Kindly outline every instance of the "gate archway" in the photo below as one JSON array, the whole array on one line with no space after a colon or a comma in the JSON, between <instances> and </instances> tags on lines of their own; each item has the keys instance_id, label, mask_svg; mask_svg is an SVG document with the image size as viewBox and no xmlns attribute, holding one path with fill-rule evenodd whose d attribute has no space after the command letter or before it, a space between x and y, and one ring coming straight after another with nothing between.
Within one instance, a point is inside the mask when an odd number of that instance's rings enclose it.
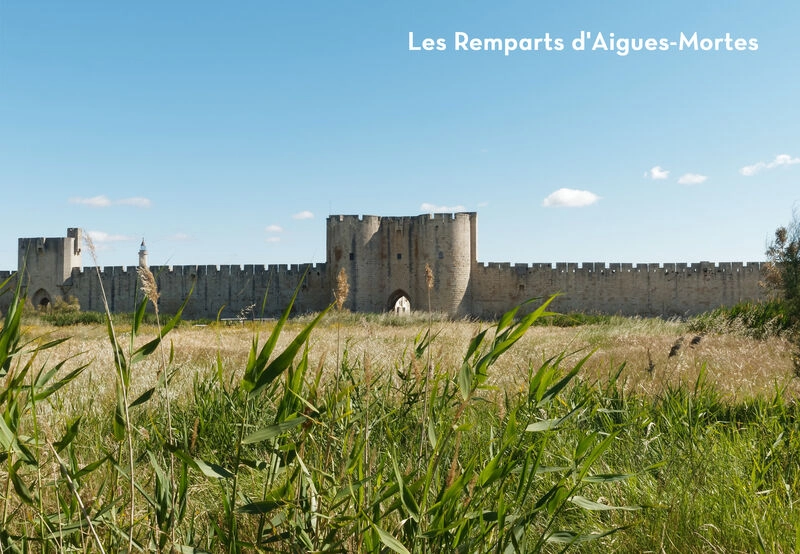
<instances>
[{"instance_id":1,"label":"gate archway","mask_svg":"<svg viewBox=\"0 0 800 554\"><path fill-rule=\"evenodd\" d=\"M397 315L408 315L411 311L411 303L409 295L401 289L396 289L389 297L386 307L387 311L395 313Z\"/></svg>"},{"instance_id":2,"label":"gate archway","mask_svg":"<svg viewBox=\"0 0 800 554\"><path fill-rule=\"evenodd\" d=\"M38 289L34 294L31 299L33 306L39 309L45 310L51 305L52 301L50 294L44 289Z\"/></svg>"}]
</instances>

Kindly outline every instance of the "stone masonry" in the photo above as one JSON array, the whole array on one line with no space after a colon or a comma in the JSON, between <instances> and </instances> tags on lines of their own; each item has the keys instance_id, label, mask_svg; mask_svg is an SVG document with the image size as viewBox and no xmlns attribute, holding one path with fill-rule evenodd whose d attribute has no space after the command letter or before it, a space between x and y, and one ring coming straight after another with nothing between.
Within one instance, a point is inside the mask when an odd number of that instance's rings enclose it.
<instances>
[{"instance_id":1,"label":"stone masonry","mask_svg":"<svg viewBox=\"0 0 800 554\"><path fill-rule=\"evenodd\" d=\"M543 263L529 264L485 263L477 262L477 216L476 212L395 217L334 215L327 218L327 254L325 263L292 265L150 266L160 288L160 311L173 314L191 291L184 318L234 317L244 311L256 316L273 316L283 311L298 284L303 281L293 310L298 313L322 310L332 301L337 273L344 267L351 289L345 307L356 312L391 311L399 300L417 310L431 309L455 316L493 317L529 299L562 293L551 306L558 311L654 316L692 315L724 305L765 298L761 285L761 262L671 264ZM18 274L24 275L22 284L32 304L45 307L68 295L77 299L82 310L103 311L101 285L112 312L131 312L141 298L136 267L82 267L82 230L71 228L63 238L19 238ZM434 278L431 290L426 281L425 264L431 268ZM0 295L0 310L6 309L9 293ZM8 271L1 271L0 282L14 275ZM143 242L139 260L147 258ZM526 305L525 310L538 306L536 302Z\"/></svg>"}]
</instances>

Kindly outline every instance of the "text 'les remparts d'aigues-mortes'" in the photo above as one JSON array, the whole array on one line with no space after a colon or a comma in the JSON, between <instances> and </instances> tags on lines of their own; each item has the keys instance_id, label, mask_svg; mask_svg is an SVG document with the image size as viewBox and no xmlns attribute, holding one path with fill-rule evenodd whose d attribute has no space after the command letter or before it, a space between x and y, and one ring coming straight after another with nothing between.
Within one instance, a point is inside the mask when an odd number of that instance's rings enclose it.
<instances>
[{"instance_id":1,"label":"text 'les remparts d'aigues-mortes'","mask_svg":"<svg viewBox=\"0 0 800 554\"><path fill-rule=\"evenodd\" d=\"M703 36L696 32L689 34L682 32L676 37L619 37L612 33L582 31L571 40L560 37L554 37L547 33L538 37L474 37L465 32L456 31L450 44L445 37L416 37L412 31L408 33L408 51L431 52L453 51L462 52L491 51L503 53L506 57L516 52L561 52L567 50L579 52L613 52L620 56L626 56L635 52L665 52L670 51L693 52L734 52L757 51L759 47L757 38L734 37L729 32L722 36Z\"/></svg>"}]
</instances>

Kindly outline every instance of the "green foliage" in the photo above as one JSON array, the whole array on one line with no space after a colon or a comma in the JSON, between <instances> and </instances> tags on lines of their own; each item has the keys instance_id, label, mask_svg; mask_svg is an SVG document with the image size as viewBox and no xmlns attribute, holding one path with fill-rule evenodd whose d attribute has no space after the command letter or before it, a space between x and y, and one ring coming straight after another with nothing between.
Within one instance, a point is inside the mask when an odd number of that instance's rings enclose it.
<instances>
[{"instance_id":1,"label":"green foliage","mask_svg":"<svg viewBox=\"0 0 800 554\"><path fill-rule=\"evenodd\" d=\"M780 292L782 298L786 305L786 313L792 324L800 324L800 217L796 212L787 227L780 227L776 230L774 239L768 246L766 253L769 261L766 278L767 283Z\"/></svg>"},{"instance_id":2,"label":"green foliage","mask_svg":"<svg viewBox=\"0 0 800 554\"><path fill-rule=\"evenodd\" d=\"M398 360L354 356L344 347L335 380L309 365L310 336L325 314L306 319L294 338L283 339L291 303L265 341L255 334L245 366L236 371L221 356L193 375L191 394L174 399L168 387L178 368L164 343L180 317L168 321L146 344L134 347L133 337L143 332L144 302L131 317L131 338L123 343L108 320L109 341L115 355L116 397L100 419L84 414L42 425L40 421L85 369L65 360L52 361L44 354L58 342L24 337L20 324L21 298L10 307L0 330L0 491L3 501L0 540L1 551L306 552L551 552L573 548L582 552L629 551L791 551L800 549L800 407L779 389L773 397L727 403L706 383L703 371L695 383L670 386L656 399L629 394L620 368L601 384L581 380L582 360L563 353L521 369L523 388L497 391L490 384L494 363L509 351L531 326L548 316L547 303L526 314L514 309L489 328L477 329L457 367L443 367L432 353L439 335L428 327ZM160 354L158 384L129 399L141 363Z\"/></svg>"},{"instance_id":3,"label":"green foliage","mask_svg":"<svg viewBox=\"0 0 800 554\"><path fill-rule=\"evenodd\" d=\"M37 319L43 323L59 327L66 327L74 325L90 325L105 324L107 316L102 312L84 311L68 309L63 311L55 305L52 309L41 311L25 315L31 319ZM144 312L141 323L152 326L156 326L158 322L155 314L150 312ZM134 316L134 314L126 313L118 313L113 316L117 321L130 321ZM189 322L182 319L177 322L178 326L190 323L208 323L208 321L193 321Z\"/></svg>"},{"instance_id":4,"label":"green foliage","mask_svg":"<svg viewBox=\"0 0 800 554\"><path fill-rule=\"evenodd\" d=\"M618 316L614 316L603 314L577 313L569 313L565 314L555 313L549 317L540 319L536 321L535 325L540 326L563 327L575 327L585 325L592 325L609 324L621 320Z\"/></svg>"},{"instance_id":5,"label":"green foliage","mask_svg":"<svg viewBox=\"0 0 800 554\"><path fill-rule=\"evenodd\" d=\"M760 339L783 334L792 329L792 321L787 312L786 304L781 299L762 302L743 302L730 307L722 307L691 318L688 323L690 331L697 333L733 333Z\"/></svg>"}]
</instances>

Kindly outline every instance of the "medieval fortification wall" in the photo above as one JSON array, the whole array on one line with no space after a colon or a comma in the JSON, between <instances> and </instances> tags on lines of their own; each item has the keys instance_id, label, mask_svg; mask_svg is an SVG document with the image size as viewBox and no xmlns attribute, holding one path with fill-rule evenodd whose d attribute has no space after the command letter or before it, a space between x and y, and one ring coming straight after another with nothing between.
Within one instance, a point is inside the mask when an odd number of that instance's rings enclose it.
<instances>
[{"instance_id":1,"label":"medieval fortification wall","mask_svg":"<svg viewBox=\"0 0 800 554\"><path fill-rule=\"evenodd\" d=\"M176 266L150 266L160 290L160 311L173 314L192 289L184 316L190 318L234 317L252 307L247 316L276 315L285 308L296 286L306 275L295 305L295 313L321 310L331 302L338 272L345 269L351 290L345 306L352 311L375 312L391 310L402 297L415 309L441 311L457 316L493 317L533 297L544 297L561 292L552 306L555 310L611 313L627 315L689 315L746 300L762 299L765 293L761 285L761 263L628 264L584 263L531 264L483 263L477 262L477 216L474 212L397 217L335 215L327 219L327 262L314 265ZM66 237L19 239L19 268L25 267L23 283L33 304L44 307L59 297L74 296L83 310L103 310L101 281L112 312L131 312L140 295L136 266L100 268L81 266L81 230L69 229ZM433 285L429 290L425 267L432 269ZM0 296L0 310L7 301L8 294ZM0 271L0 281L12 274Z\"/></svg>"},{"instance_id":2,"label":"medieval fortification wall","mask_svg":"<svg viewBox=\"0 0 800 554\"><path fill-rule=\"evenodd\" d=\"M331 292L328 286L325 264L310 265L180 266L150 266L160 292L159 309L162 313L175 313L186 298L190 297L184 312L184 318L228 318L240 315L247 317L273 316L284 310L302 277L306 277L294 307L296 314L323 309L329 302ZM102 267L99 280L97 268L74 269L62 291L78 299L81 309L91 311L104 311L102 294L104 289L111 312L132 312L136 303L142 299L136 266L120 267Z\"/></svg>"}]
</instances>

